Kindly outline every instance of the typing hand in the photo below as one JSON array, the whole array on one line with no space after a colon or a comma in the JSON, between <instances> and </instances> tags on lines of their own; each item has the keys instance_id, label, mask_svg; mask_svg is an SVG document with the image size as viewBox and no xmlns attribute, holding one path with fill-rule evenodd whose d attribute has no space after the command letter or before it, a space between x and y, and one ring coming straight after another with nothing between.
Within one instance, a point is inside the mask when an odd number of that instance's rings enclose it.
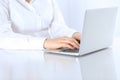
<instances>
[{"instance_id":1,"label":"typing hand","mask_svg":"<svg viewBox=\"0 0 120 80\"><path fill-rule=\"evenodd\" d=\"M79 48L79 42L78 44L77 39L74 39L77 38L78 35L76 33L74 37L73 35L74 38L67 37L66 36L52 39L46 39L44 43L44 48L52 50L61 48L66 47L70 49L78 48L77 49Z\"/></svg>"}]
</instances>

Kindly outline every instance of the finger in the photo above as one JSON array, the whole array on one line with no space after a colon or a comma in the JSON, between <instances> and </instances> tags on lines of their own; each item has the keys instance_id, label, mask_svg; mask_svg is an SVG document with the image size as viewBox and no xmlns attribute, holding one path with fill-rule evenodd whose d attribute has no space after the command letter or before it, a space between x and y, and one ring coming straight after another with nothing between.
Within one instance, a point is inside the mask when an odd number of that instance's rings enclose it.
<instances>
[{"instance_id":1,"label":"finger","mask_svg":"<svg viewBox=\"0 0 120 80\"><path fill-rule=\"evenodd\" d=\"M61 42L69 45L71 45L76 48L79 48L79 44L76 43L75 40L74 40L70 38L67 38Z\"/></svg>"},{"instance_id":2,"label":"finger","mask_svg":"<svg viewBox=\"0 0 120 80\"><path fill-rule=\"evenodd\" d=\"M70 45L71 45L76 48L79 48L79 44L75 39L67 37L68 36L62 36L64 37L59 37L61 38L60 42L69 44Z\"/></svg>"},{"instance_id":3,"label":"finger","mask_svg":"<svg viewBox=\"0 0 120 80\"><path fill-rule=\"evenodd\" d=\"M80 45L76 39L72 38L72 39L76 44L76 45L80 46Z\"/></svg>"},{"instance_id":4,"label":"finger","mask_svg":"<svg viewBox=\"0 0 120 80\"><path fill-rule=\"evenodd\" d=\"M77 40L73 38L69 38L71 41L77 43L75 44L79 46L79 44Z\"/></svg>"},{"instance_id":5,"label":"finger","mask_svg":"<svg viewBox=\"0 0 120 80\"><path fill-rule=\"evenodd\" d=\"M79 48L79 44L76 40L71 38L71 42L73 43L75 48Z\"/></svg>"}]
</instances>

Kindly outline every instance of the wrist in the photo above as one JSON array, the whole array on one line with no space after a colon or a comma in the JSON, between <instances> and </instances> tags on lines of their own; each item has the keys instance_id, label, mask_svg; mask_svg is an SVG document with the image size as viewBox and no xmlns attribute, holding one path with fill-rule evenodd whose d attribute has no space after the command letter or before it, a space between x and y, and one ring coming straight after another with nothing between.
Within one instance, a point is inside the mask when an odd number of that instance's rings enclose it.
<instances>
[{"instance_id":1,"label":"wrist","mask_svg":"<svg viewBox=\"0 0 120 80\"><path fill-rule=\"evenodd\" d=\"M50 48L51 40L53 39L47 39L49 38L45 39L44 44L43 45L44 49L49 49Z\"/></svg>"},{"instance_id":2,"label":"wrist","mask_svg":"<svg viewBox=\"0 0 120 80\"><path fill-rule=\"evenodd\" d=\"M43 48L46 49L48 48L46 47L48 39L45 39L44 41Z\"/></svg>"}]
</instances>

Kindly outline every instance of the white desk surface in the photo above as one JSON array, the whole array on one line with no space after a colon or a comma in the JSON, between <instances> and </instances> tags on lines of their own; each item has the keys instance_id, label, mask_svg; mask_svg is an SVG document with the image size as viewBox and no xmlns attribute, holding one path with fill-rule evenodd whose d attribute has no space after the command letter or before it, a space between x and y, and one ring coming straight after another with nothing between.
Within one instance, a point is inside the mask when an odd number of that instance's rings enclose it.
<instances>
[{"instance_id":1,"label":"white desk surface","mask_svg":"<svg viewBox=\"0 0 120 80\"><path fill-rule=\"evenodd\" d=\"M120 39L115 39L114 41L113 48L110 48L99 52L84 56L80 57L75 57L60 55L51 54L47 54L41 51L33 50L0 50L0 80L120 80L120 76L119 78L120 72Z\"/></svg>"}]
</instances>

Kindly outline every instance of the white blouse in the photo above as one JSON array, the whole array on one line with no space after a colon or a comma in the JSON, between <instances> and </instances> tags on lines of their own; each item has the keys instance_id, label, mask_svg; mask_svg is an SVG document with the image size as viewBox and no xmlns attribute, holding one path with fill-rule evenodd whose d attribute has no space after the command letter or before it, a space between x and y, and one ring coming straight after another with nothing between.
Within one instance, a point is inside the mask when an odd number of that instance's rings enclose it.
<instances>
[{"instance_id":1,"label":"white blouse","mask_svg":"<svg viewBox=\"0 0 120 80\"><path fill-rule=\"evenodd\" d=\"M31 3L28 3L24 0L0 0L0 48L5 49L43 49L44 40L47 38L53 38L63 36L72 36L72 35L75 31L75 30L68 28L65 23L60 11L55 1L53 0L32 0Z\"/></svg>"}]
</instances>

